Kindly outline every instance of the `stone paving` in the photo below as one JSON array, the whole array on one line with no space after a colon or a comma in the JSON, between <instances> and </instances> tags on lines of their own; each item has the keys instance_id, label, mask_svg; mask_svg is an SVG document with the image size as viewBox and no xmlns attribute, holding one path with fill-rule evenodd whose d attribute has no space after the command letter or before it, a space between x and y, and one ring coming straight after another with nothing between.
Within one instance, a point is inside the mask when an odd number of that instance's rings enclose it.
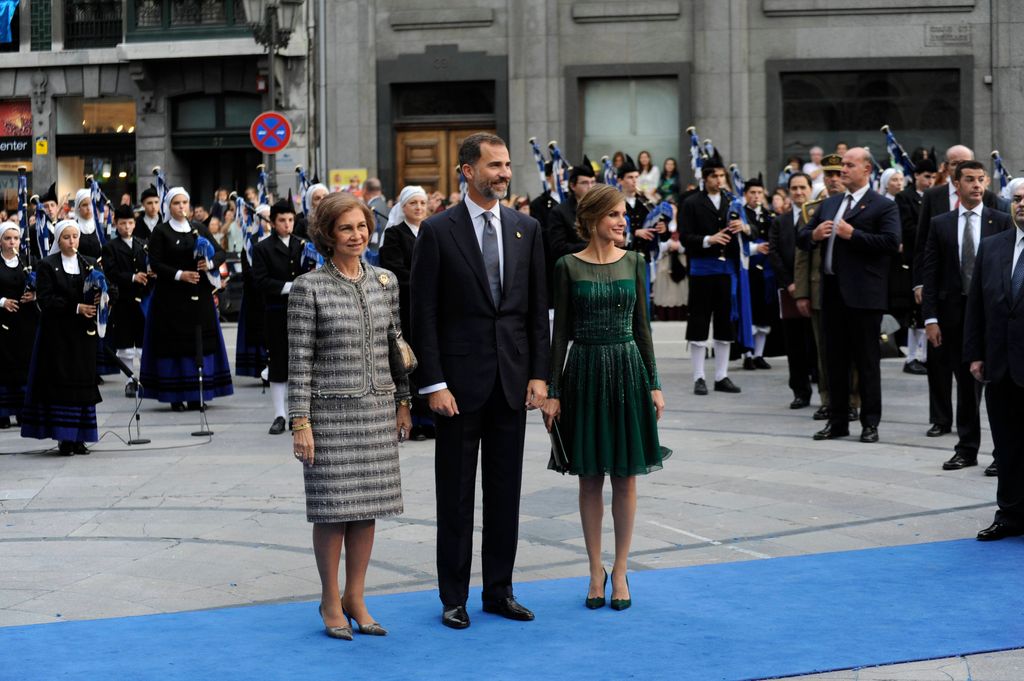
<instances>
[{"instance_id":1,"label":"stone paving","mask_svg":"<svg viewBox=\"0 0 1024 681\"><path fill-rule=\"evenodd\" d=\"M21 439L15 429L0 432L0 626L132 615L317 598L319 589L305 516L300 467L291 456L290 437L266 435L272 416L268 397L254 379L237 379L234 397L215 401L208 413L213 439L190 436L198 426L196 413L179 414L146 401L141 410L143 436L154 442L130 447L122 444L134 407L115 378L102 387L104 401L98 408L102 438L90 456L59 457L46 449L51 443ZM641 570L936 541L971 537L991 521L996 480L982 476L992 448L986 429L980 467L954 472L941 472L940 463L951 455L954 436L928 440L926 379L901 373L901 360L883 360L883 418L876 446L851 439L820 444L809 437L821 424L810 419L812 409L790 411L784 358L772 358L773 370L748 372L731 365L742 395L693 396L682 324L656 323L655 342L668 409L661 423L662 442L675 451L663 470L640 480L640 496L631 569ZM530 416L527 438L517 579L524 581L586 574L585 552L578 518L575 480L547 470L546 434L537 414ZM380 522L367 587L373 594L434 588L433 442L412 442L401 447L405 515ZM1008 652L803 677L820 681L970 679L974 681L1007 681L1024 678L1024 651ZM612 547L611 520L606 515L605 547ZM231 349L236 331L228 324L224 333Z\"/></svg>"}]
</instances>

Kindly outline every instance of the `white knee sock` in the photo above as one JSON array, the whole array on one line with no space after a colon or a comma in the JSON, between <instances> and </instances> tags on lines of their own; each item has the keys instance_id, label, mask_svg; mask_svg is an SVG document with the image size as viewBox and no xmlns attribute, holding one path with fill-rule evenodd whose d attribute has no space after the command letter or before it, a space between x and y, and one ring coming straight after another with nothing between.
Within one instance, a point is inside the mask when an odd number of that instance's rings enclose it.
<instances>
[{"instance_id":1,"label":"white knee sock","mask_svg":"<svg viewBox=\"0 0 1024 681\"><path fill-rule=\"evenodd\" d=\"M907 329L907 335L906 356L905 363L909 364L917 358L917 340L918 330L912 327Z\"/></svg>"},{"instance_id":2,"label":"white knee sock","mask_svg":"<svg viewBox=\"0 0 1024 681\"><path fill-rule=\"evenodd\" d=\"M717 382L722 380L728 376L728 366L730 355L731 343L722 341L714 340L715 356L715 381Z\"/></svg>"},{"instance_id":3,"label":"white knee sock","mask_svg":"<svg viewBox=\"0 0 1024 681\"><path fill-rule=\"evenodd\" d=\"M287 418L287 410L286 405L288 384L281 382L271 382L270 387L272 400L275 411L275 417Z\"/></svg>"},{"instance_id":4,"label":"white knee sock","mask_svg":"<svg viewBox=\"0 0 1024 681\"><path fill-rule=\"evenodd\" d=\"M704 367L706 354L706 350L704 346L693 343L690 344L691 361L694 381L705 379L705 371Z\"/></svg>"},{"instance_id":5,"label":"white knee sock","mask_svg":"<svg viewBox=\"0 0 1024 681\"><path fill-rule=\"evenodd\" d=\"M763 357L767 337L767 333L760 331L755 331L754 336L754 346L753 357Z\"/></svg>"}]
</instances>

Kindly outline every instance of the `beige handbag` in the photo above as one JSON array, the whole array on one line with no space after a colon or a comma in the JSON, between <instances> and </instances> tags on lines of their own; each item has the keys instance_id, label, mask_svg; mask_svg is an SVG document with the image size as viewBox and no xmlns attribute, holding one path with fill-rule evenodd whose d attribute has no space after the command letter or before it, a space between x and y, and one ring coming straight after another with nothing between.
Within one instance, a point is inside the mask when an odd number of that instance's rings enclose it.
<instances>
[{"instance_id":1,"label":"beige handbag","mask_svg":"<svg viewBox=\"0 0 1024 681\"><path fill-rule=\"evenodd\" d=\"M391 324L388 335L389 345L389 361L392 371L400 372L407 377L418 367L418 361L411 346L403 337L400 324L394 317L389 305L389 310L391 317ZM386 288L389 281L388 275L382 273L378 278L382 286Z\"/></svg>"}]
</instances>

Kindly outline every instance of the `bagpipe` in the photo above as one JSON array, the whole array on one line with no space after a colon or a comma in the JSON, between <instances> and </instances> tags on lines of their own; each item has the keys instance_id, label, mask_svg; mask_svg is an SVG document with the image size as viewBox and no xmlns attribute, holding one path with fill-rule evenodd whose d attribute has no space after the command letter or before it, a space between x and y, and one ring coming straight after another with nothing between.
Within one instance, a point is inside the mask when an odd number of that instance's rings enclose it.
<instances>
[{"instance_id":1,"label":"bagpipe","mask_svg":"<svg viewBox=\"0 0 1024 681\"><path fill-rule=\"evenodd\" d=\"M296 210L296 213L305 212L303 199L306 193L312 184L307 175L304 169L301 165L295 165L296 181L296 191L299 201L299 207L304 210L298 210L294 204L294 198L292 201L292 208Z\"/></svg>"},{"instance_id":2,"label":"bagpipe","mask_svg":"<svg viewBox=\"0 0 1024 681\"><path fill-rule=\"evenodd\" d=\"M265 169L265 164L261 163L257 165L258 174L257 187L259 205L269 205L270 203L267 187L267 177Z\"/></svg>"},{"instance_id":3,"label":"bagpipe","mask_svg":"<svg viewBox=\"0 0 1024 681\"><path fill-rule=\"evenodd\" d=\"M101 245L105 245L111 235L112 230L116 235L116 230L114 230L112 217L113 213L113 204L102 190L98 182L91 173L84 177L90 193L90 200L93 211L93 218L97 227L96 232Z\"/></svg>"},{"instance_id":4,"label":"bagpipe","mask_svg":"<svg viewBox=\"0 0 1024 681\"><path fill-rule=\"evenodd\" d=\"M690 126L685 130L689 136L690 146L690 166L694 173L694 178L700 188L703 189L703 182L702 169L705 160L709 157L702 146L698 135L695 126Z\"/></svg>"},{"instance_id":5,"label":"bagpipe","mask_svg":"<svg viewBox=\"0 0 1024 681\"><path fill-rule=\"evenodd\" d=\"M568 173L570 168L563 157L556 140L552 140L547 144L551 155L552 171L552 175L555 182L555 188L558 194L560 201L564 201L567 197L568 191Z\"/></svg>"},{"instance_id":6,"label":"bagpipe","mask_svg":"<svg viewBox=\"0 0 1024 681\"><path fill-rule=\"evenodd\" d=\"M40 257L45 257L51 248L53 236L53 231L50 227L50 221L39 195L32 195L28 202L35 207L35 229L39 253Z\"/></svg>"},{"instance_id":7,"label":"bagpipe","mask_svg":"<svg viewBox=\"0 0 1024 681\"><path fill-rule=\"evenodd\" d=\"M98 335L102 340L105 336L110 310L109 286L105 275L99 267L90 265L84 280L83 289L85 301L96 301L97 310L95 320L95 330L87 331L88 335Z\"/></svg>"},{"instance_id":8,"label":"bagpipe","mask_svg":"<svg viewBox=\"0 0 1024 681\"><path fill-rule=\"evenodd\" d=\"M546 192L550 192L552 188L547 180L547 176L545 172L545 162L542 151L538 145L535 137L530 137L529 141L534 159L537 166L542 189L542 193Z\"/></svg>"},{"instance_id":9,"label":"bagpipe","mask_svg":"<svg viewBox=\"0 0 1024 681\"><path fill-rule=\"evenodd\" d=\"M1008 172L1005 167L1000 154L998 150L994 150L990 153L994 163L994 169L993 176L999 183L1000 190L998 195L1007 200L1011 199L1009 192L1009 184L1013 177Z\"/></svg>"},{"instance_id":10,"label":"bagpipe","mask_svg":"<svg viewBox=\"0 0 1024 681\"><path fill-rule=\"evenodd\" d=\"M319 252L311 241L303 239L302 242L303 248L300 260L300 270L305 273L318 269L324 265L325 259Z\"/></svg>"},{"instance_id":11,"label":"bagpipe","mask_svg":"<svg viewBox=\"0 0 1024 681\"><path fill-rule=\"evenodd\" d=\"M754 346L752 309L750 295L750 285L749 270L750 266L749 243L745 236L751 231L743 200L739 195L722 188L721 193L729 204L729 221L739 219L743 224L743 229L734 234L738 244L739 262L737 278L734 282L731 301L730 319L737 323L737 341L744 350L752 350ZM724 250L719 260L726 260Z\"/></svg>"},{"instance_id":12,"label":"bagpipe","mask_svg":"<svg viewBox=\"0 0 1024 681\"><path fill-rule=\"evenodd\" d=\"M18 208L18 221L21 233L21 237L19 249L22 256L28 257L31 253L30 240L30 221L28 212L29 200L27 177L27 169L24 165L17 168L18 174L18 186L17 190Z\"/></svg>"},{"instance_id":13,"label":"bagpipe","mask_svg":"<svg viewBox=\"0 0 1024 681\"><path fill-rule=\"evenodd\" d=\"M160 209L160 219L162 223L168 220L169 216L164 214L164 199L169 189L164 173L159 166L154 166L152 170L155 180Z\"/></svg>"},{"instance_id":14,"label":"bagpipe","mask_svg":"<svg viewBox=\"0 0 1024 681\"><path fill-rule=\"evenodd\" d=\"M196 230L192 233L195 240L193 255L197 261L203 261L206 266L205 274L210 284L217 290L221 289L223 286L220 270L215 266L213 261L216 254L216 249L212 242Z\"/></svg>"},{"instance_id":15,"label":"bagpipe","mask_svg":"<svg viewBox=\"0 0 1024 681\"><path fill-rule=\"evenodd\" d=\"M618 178L616 170L609 157L606 155L601 157L602 169L602 178L604 183L617 189L621 187Z\"/></svg>"},{"instance_id":16,"label":"bagpipe","mask_svg":"<svg viewBox=\"0 0 1024 681\"><path fill-rule=\"evenodd\" d=\"M886 146L890 159L890 165L894 167L899 167L908 181L913 179L913 175L916 170L916 167L897 140L889 125L887 124L882 126L880 130L885 134L885 140Z\"/></svg>"},{"instance_id":17,"label":"bagpipe","mask_svg":"<svg viewBox=\"0 0 1024 681\"><path fill-rule=\"evenodd\" d=\"M243 249L250 264L252 260L252 250L259 241L269 234L269 226L265 232L262 222L265 218L257 213L256 208L234 190L229 195L229 201L234 201L236 206L236 217L243 230Z\"/></svg>"}]
</instances>

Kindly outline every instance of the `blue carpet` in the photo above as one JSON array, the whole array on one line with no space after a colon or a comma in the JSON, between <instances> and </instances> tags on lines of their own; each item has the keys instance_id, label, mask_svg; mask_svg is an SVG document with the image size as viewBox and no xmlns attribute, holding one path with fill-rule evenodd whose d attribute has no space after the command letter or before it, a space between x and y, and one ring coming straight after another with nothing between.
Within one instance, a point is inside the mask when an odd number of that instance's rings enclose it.
<instances>
[{"instance_id":1,"label":"blue carpet","mask_svg":"<svg viewBox=\"0 0 1024 681\"><path fill-rule=\"evenodd\" d=\"M351 643L324 637L314 603L291 603L139 617L0 628L0 679L164 679L370 679L377 681L420 679L693 679L702 681L764 678L1024 647L1024 590L1019 588L1024 557L1024 540L989 543L958 541L632 573L633 608L624 612L584 610L585 580L576 578L518 584L517 596L538 614L535 623L515 623L481 612L476 591L471 596L472 627L464 631L451 631L439 625L439 603L433 591L371 597L372 613L392 631L387 638L358 637ZM951 585L954 579L966 579L966 586Z\"/></svg>"}]
</instances>

